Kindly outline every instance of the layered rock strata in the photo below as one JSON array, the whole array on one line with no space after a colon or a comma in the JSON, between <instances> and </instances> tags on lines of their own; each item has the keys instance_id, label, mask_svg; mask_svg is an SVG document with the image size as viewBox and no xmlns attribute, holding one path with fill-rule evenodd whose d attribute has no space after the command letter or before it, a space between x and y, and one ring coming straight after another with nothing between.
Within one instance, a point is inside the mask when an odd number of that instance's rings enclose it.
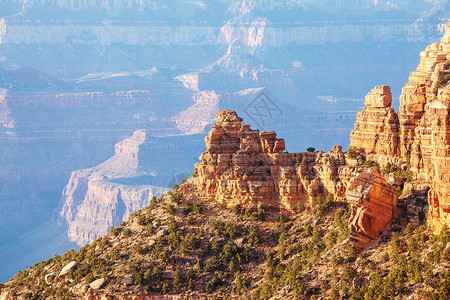
<instances>
[{"instance_id":1,"label":"layered rock strata","mask_svg":"<svg viewBox=\"0 0 450 300\"><path fill-rule=\"evenodd\" d=\"M312 207L331 192L338 200L347 201L352 204L352 217L349 226L355 246L359 251L383 231L394 216L397 199L394 187L388 183L381 174L374 170L360 174L353 179L357 169L348 165L341 146L336 146L328 153L321 152L289 153L285 152L285 142L272 131L259 132L251 129L249 125L242 124L242 120L234 111L222 110L217 114L216 121L205 140L207 149L202 154L195 168L196 174L195 180L197 196L232 207L238 204L245 208L255 208L260 205L273 207L282 211L293 212L299 207ZM379 101L378 92L372 100ZM386 92L385 100L389 102L389 96Z\"/></svg>"},{"instance_id":2,"label":"layered rock strata","mask_svg":"<svg viewBox=\"0 0 450 300\"><path fill-rule=\"evenodd\" d=\"M340 173L339 166L345 165L345 157L340 146L336 146L333 150L327 153L322 152L290 153L285 152L285 141L277 137L274 131L265 131L261 132L251 129L250 125L242 124L242 120L234 111L224 110L218 113L216 121L205 140L207 149L201 155L200 162L196 164L195 170L198 177L198 190L199 196L213 200L231 207L237 204L247 207L254 207L262 205L290 211L294 211L298 205L309 206L316 198L332 193L338 196L345 196L346 183L340 181Z\"/></svg>"},{"instance_id":3,"label":"layered rock strata","mask_svg":"<svg viewBox=\"0 0 450 300\"><path fill-rule=\"evenodd\" d=\"M361 149L367 154L380 154L392 156L398 155L398 119L396 114L391 106L392 100L392 95L389 86L382 85L376 87L369 92L365 99L365 107L363 111L358 111L355 127L350 136L351 146Z\"/></svg>"},{"instance_id":4,"label":"layered rock strata","mask_svg":"<svg viewBox=\"0 0 450 300\"><path fill-rule=\"evenodd\" d=\"M351 146L361 149L368 154L376 156L393 157L399 155L406 160L410 159L411 167L415 178L420 182L426 182L430 185L428 225L438 232L445 224L450 226L450 134L449 114L450 108L450 87L448 83L450 79L450 27L448 27L440 43L436 43L429 46L420 54L421 58L417 69L410 73L409 80L402 89L398 117L388 105L387 87L377 87L368 94L364 111L358 113L356 124L351 136ZM383 114L384 109L387 113L385 118Z\"/></svg>"},{"instance_id":5,"label":"layered rock strata","mask_svg":"<svg viewBox=\"0 0 450 300\"><path fill-rule=\"evenodd\" d=\"M394 189L377 170L371 169L369 171L361 173L357 176L353 178L350 182L347 194L347 200L353 210L349 221L350 239L355 246L356 250L359 251L372 241L376 239L385 229L389 223L395 216L397 204L397 195Z\"/></svg>"}]
</instances>

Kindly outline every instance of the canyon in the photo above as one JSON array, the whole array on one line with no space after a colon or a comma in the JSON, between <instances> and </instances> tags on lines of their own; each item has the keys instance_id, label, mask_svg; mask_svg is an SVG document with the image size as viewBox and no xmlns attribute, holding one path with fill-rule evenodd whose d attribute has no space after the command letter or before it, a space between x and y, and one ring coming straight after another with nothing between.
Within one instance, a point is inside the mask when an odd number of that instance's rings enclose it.
<instances>
[{"instance_id":1,"label":"canyon","mask_svg":"<svg viewBox=\"0 0 450 300\"><path fill-rule=\"evenodd\" d=\"M347 148L349 135L354 123L354 113L364 107L361 95L381 81L390 83L394 102L407 74L416 64L417 52L442 34L445 28L445 4L407 1L318 1L303 3L296 1L225 1L194 2L178 1L171 4L164 1L5 1L0 4L0 144L0 181L1 247L9 253L1 260L3 279L36 260L28 253L14 251L14 244L25 245L41 259L53 253L51 244L36 231L47 231L51 223L78 245L66 244L76 248L91 242L128 218L131 211L138 210L148 203L150 195L158 195L189 174L204 148L201 138L207 133L217 112L223 109L233 109L254 129L272 130L285 139L285 150L300 151L309 147L332 149L335 143ZM334 176L334 167L327 164L328 156L341 159L343 153L324 150L321 158L305 152L312 164L300 174L290 173L292 157L261 150L258 154L267 164L278 156L284 157L276 178L268 189L281 190L275 198L280 208L292 210L297 199L312 201L314 189L318 188L318 176ZM255 108L264 103L275 104L276 113L270 118L261 117ZM322 182L337 197L343 197L344 191L328 178ZM378 144L378 150L396 139L386 132L387 140ZM234 185L242 184L242 177L233 175ZM117 152L114 145L132 144ZM317 160L320 171L308 170ZM387 111L386 124L392 124L391 113ZM48 252L37 249L46 243ZM157 161L153 158L162 153L167 154ZM98 218L92 212L99 211L104 218ZM20 255L21 266L14 266ZM229 194L226 198L232 199L238 196ZM259 183L250 182L249 189ZM301 189L311 189L310 195Z\"/></svg>"},{"instance_id":2,"label":"canyon","mask_svg":"<svg viewBox=\"0 0 450 300\"><path fill-rule=\"evenodd\" d=\"M439 271L448 269L448 232L447 165L449 142L447 138L450 52L450 24L441 40L422 51L419 65L401 91L399 113L392 108L392 94L389 85L376 86L366 95L364 109L358 112L347 152L339 144L327 152L310 148L305 152L288 153L285 140L274 131L252 129L237 112L229 109L219 110L208 134L204 139L206 150L202 152L191 177L170 188L159 188L171 173L188 168L189 162L178 149L198 144L201 134L193 135L180 146L177 139L170 136L155 138L142 130L135 131L132 136L116 144L114 157L95 167L73 172L61 199L60 222L68 223L70 239L81 244L92 242L77 253L72 250L29 268L0 287L3 299L16 299L17 294L53 293L46 286L56 287L59 292L98 299L112 291L120 298L138 297L145 299L164 294L192 293L178 289L185 286L179 268L187 268L202 279L200 289L190 283L189 291L212 294L221 284L211 288L210 273L218 268L225 270L220 257L234 252L228 270L232 273L234 263L241 265L247 273L264 270L256 275L267 278L273 263L297 264L304 261L307 272L294 272L310 289L300 289L303 294L333 294L328 285L330 276L324 268L332 264L340 281L346 281L346 269L355 267L351 292L369 294L368 288L362 288L365 282L373 289L393 276L399 276L395 264L401 260L396 255L413 262L410 247L422 247L423 261L434 260L432 248L442 251L432 265L440 264ZM202 99L193 97L195 105L177 116L185 121L174 122L181 130L188 130L187 119L201 127L207 124L194 119L195 112L202 111L210 115L214 110L201 108ZM419 281L399 289L395 287L390 296L407 294L418 299L433 285ZM362 256L376 262L387 271L375 284L362 264ZM213 92L198 92L207 103L214 103L216 110L228 98ZM435 281L444 282L438 292L435 287L431 293L449 296L450 292L445 286L450 279L437 271L431 275ZM268 292L292 296L296 289ZM33 279L51 271L45 277L45 286ZM308 252L316 247L321 255L309 257ZM157 286L155 282L173 282L173 286ZM160 254L162 246L175 260ZM206 245L198 256L196 250L201 243ZM141 262L133 267L129 256ZM246 236L241 238L238 228L244 228ZM204 257L208 258L203 264L193 262ZM76 285L65 279L72 274ZM184 265L179 263L178 254L184 257ZM274 263L275 248L280 256ZM246 266L253 254L251 269ZM167 166L177 166L177 170L167 170ZM291 243L287 253L283 243ZM157 268L162 265L165 269L164 273ZM124 268L125 261L132 267ZM146 266L140 269L144 258ZM18 284L25 279L26 286Z\"/></svg>"}]
</instances>

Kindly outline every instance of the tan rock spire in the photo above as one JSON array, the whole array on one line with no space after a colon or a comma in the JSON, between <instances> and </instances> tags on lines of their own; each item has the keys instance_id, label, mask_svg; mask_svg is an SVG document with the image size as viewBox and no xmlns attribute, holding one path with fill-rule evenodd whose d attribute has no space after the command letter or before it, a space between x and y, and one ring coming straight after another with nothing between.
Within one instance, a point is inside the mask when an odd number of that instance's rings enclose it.
<instances>
[{"instance_id":1,"label":"tan rock spire","mask_svg":"<svg viewBox=\"0 0 450 300\"><path fill-rule=\"evenodd\" d=\"M392 96L389 86L381 85L383 86L377 86L368 93L365 99L366 106L363 111L358 111L355 127L350 136L351 146L356 148L363 149L366 154L377 154L393 156L398 155L398 120L396 114L391 106Z\"/></svg>"}]
</instances>

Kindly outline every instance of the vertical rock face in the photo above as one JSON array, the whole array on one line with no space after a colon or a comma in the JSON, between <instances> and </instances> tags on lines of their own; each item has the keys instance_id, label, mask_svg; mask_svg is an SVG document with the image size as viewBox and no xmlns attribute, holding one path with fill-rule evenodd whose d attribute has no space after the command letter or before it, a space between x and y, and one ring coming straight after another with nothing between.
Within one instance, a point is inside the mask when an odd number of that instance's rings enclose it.
<instances>
[{"instance_id":1,"label":"vertical rock face","mask_svg":"<svg viewBox=\"0 0 450 300\"><path fill-rule=\"evenodd\" d=\"M259 204L276 208L292 211L297 207L298 202L308 207L313 199L331 193L342 197L345 193L345 183L339 180L339 166L345 165L345 158L340 146L336 146L333 150L327 153L319 152L298 153L292 154L285 152L285 141L277 137L275 131L267 131L261 132L250 129L250 125L242 124L242 120L234 111L224 110L217 114L216 122L205 139L207 149L202 154L195 168L198 179L198 190L199 196L224 204L230 207L239 204L245 207L255 207Z\"/></svg>"},{"instance_id":2,"label":"vertical rock face","mask_svg":"<svg viewBox=\"0 0 450 300\"><path fill-rule=\"evenodd\" d=\"M387 183L383 176L375 170L372 169L367 172L361 173L350 181L347 195L347 199L352 209L351 217L349 221L350 238L358 252L370 242L378 237L384 230L388 224L393 218L396 212L397 199L397 195L393 187Z\"/></svg>"},{"instance_id":3,"label":"vertical rock face","mask_svg":"<svg viewBox=\"0 0 450 300\"><path fill-rule=\"evenodd\" d=\"M448 27L440 43L430 45L421 54L421 59L417 70L410 74L409 81L403 89L400 99L400 105L399 118L401 131L399 139L401 155L410 156L412 169L420 180L425 180L431 182L431 189L429 193L430 208L428 218L428 225L438 232L444 224L450 225L450 172L450 137L449 132L450 88L447 83L450 72L450 27Z\"/></svg>"},{"instance_id":4,"label":"vertical rock face","mask_svg":"<svg viewBox=\"0 0 450 300\"><path fill-rule=\"evenodd\" d=\"M391 106L392 98L391 92L388 86L383 85L376 87L369 92L366 97L364 110L358 112L355 127L351 134L351 146L362 149L368 154L380 154L394 156L398 154L398 119L396 114Z\"/></svg>"},{"instance_id":5,"label":"vertical rock face","mask_svg":"<svg viewBox=\"0 0 450 300\"><path fill-rule=\"evenodd\" d=\"M431 182L431 189L429 195L429 209L428 224L437 231L445 224L450 225L450 137L449 133L450 89L446 87L442 90L440 90L435 100L429 101L425 106L425 111L418 123L415 130L414 144L412 145L411 158L412 167L419 179L425 180Z\"/></svg>"},{"instance_id":6,"label":"vertical rock face","mask_svg":"<svg viewBox=\"0 0 450 300\"><path fill-rule=\"evenodd\" d=\"M368 94L364 111L358 113L357 122L351 136L351 146L364 149L367 154L390 156L399 155L405 159L410 158L411 168L417 180L429 182L431 187L429 194L430 210L429 208L428 225L437 231L445 224L450 225L450 126L449 122L450 102L450 87L448 83L450 79L450 25L440 42L430 45L421 54L420 62L416 70L410 73L409 80L402 89L398 118L390 107L390 97L385 86L377 87Z\"/></svg>"},{"instance_id":7,"label":"vertical rock face","mask_svg":"<svg viewBox=\"0 0 450 300\"><path fill-rule=\"evenodd\" d=\"M250 125L242 124L242 120L234 111L224 110L217 114L216 122L205 140L207 150L201 154L200 162L196 166L196 172L199 176L201 191L204 196L226 204L230 206L238 204L248 207L260 204L295 209L297 201L300 199L306 203L308 198L307 193L295 174L295 164L290 154L284 152L284 140L276 138L276 133L272 131L260 132L250 129Z\"/></svg>"},{"instance_id":8,"label":"vertical rock face","mask_svg":"<svg viewBox=\"0 0 450 300\"><path fill-rule=\"evenodd\" d=\"M414 131L418 124L426 109L426 103L436 98L438 90L443 83L443 79L448 73L448 64L446 64L450 50L450 32L447 27L447 31L441 39L441 43L436 43L429 46L420 54L421 57L420 62L416 70L410 73L409 80L402 89L402 93L400 99L399 118L401 131L400 134L400 146L401 154L405 156L410 154L414 138L417 134Z\"/></svg>"}]
</instances>

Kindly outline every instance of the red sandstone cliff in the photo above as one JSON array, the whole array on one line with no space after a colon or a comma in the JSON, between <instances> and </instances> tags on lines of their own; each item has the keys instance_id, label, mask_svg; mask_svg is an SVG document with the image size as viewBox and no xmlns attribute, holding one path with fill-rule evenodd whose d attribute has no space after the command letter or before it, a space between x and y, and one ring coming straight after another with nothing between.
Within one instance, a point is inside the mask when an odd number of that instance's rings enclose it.
<instances>
[{"instance_id":1,"label":"red sandstone cliff","mask_svg":"<svg viewBox=\"0 0 450 300\"><path fill-rule=\"evenodd\" d=\"M331 192L337 199L349 202L352 206L352 218L349 225L355 247L360 250L381 233L395 215L397 199L394 187L390 185L382 175L374 170L358 175L358 167L349 167L341 146L336 146L328 153L321 152L291 153L284 152L285 146L284 140L277 137L275 131L253 131L249 125L242 124L242 120L234 111L224 110L217 114L216 122L205 139L207 149L201 155L200 162L196 164L196 178L193 179L196 184L196 193L198 197L223 204L229 208L238 204L245 208L254 208L261 205L293 213L298 207L311 207ZM378 109L392 115L393 111L384 107L390 104L390 93L388 87L380 87L369 99L373 105L384 97L387 102L380 102ZM387 122L396 118L386 118L382 123ZM383 94L378 93L387 91Z\"/></svg>"},{"instance_id":2,"label":"red sandstone cliff","mask_svg":"<svg viewBox=\"0 0 450 300\"><path fill-rule=\"evenodd\" d=\"M347 201L352 207L352 214L349 221L350 234L350 238L358 251L360 250L370 242L376 239L385 229L391 220L395 217L397 201L397 196L394 189L385 179L380 173L373 169L359 174L350 181L349 190L347 194Z\"/></svg>"}]
</instances>

